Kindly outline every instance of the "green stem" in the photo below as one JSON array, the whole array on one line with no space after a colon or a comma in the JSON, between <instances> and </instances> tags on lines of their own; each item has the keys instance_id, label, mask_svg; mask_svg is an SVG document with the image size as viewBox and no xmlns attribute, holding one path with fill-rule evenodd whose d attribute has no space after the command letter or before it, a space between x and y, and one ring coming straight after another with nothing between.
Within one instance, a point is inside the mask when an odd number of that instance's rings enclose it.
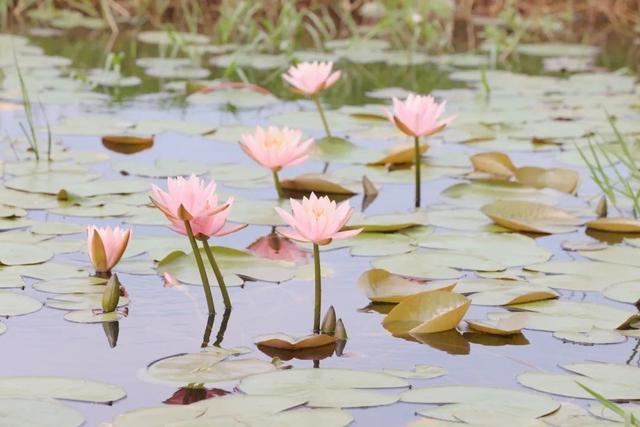
<instances>
[{"instance_id":1,"label":"green stem","mask_svg":"<svg viewBox=\"0 0 640 427\"><path fill-rule=\"evenodd\" d=\"M187 233L196 261L199 271L205 295L209 312L209 315L214 315L215 311L214 304L208 279L203 261L196 241L191 227L189 221L185 220L184 222Z\"/></svg>"},{"instance_id":2,"label":"green stem","mask_svg":"<svg viewBox=\"0 0 640 427\"><path fill-rule=\"evenodd\" d=\"M207 240L203 240L203 245L205 249L205 252L210 263L219 286L220 287L224 303L226 309L231 309L232 307L230 299L223 276L216 262L210 247Z\"/></svg>"},{"instance_id":3,"label":"green stem","mask_svg":"<svg viewBox=\"0 0 640 427\"><path fill-rule=\"evenodd\" d=\"M215 315L209 315L207 321L204 334L203 337L203 341L201 345L201 348L206 348L209 344L210 336L212 331L213 325L215 319ZM102 323L105 324L107 323Z\"/></svg>"},{"instance_id":4,"label":"green stem","mask_svg":"<svg viewBox=\"0 0 640 427\"><path fill-rule=\"evenodd\" d=\"M419 208L421 204L421 162L420 147L419 138L417 135L414 140L415 141L414 154L415 181L415 207Z\"/></svg>"},{"instance_id":5,"label":"green stem","mask_svg":"<svg viewBox=\"0 0 640 427\"><path fill-rule=\"evenodd\" d=\"M214 346L219 348L224 338L225 333L228 326L228 323L230 318L231 310L227 308L224 312L222 321L220 326L216 337L216 340L213 345Z\"/></svg>"},{"instance_id":6,"label":"green stem","mask_svg":"<svg viewBox=\"0 0 640 427\"><path fill-rule=\"evenodd\" d=\"M276 170L272 170L274 182L278 197L280 199L284 198L282 186L279 178L278 173Z\"/></svg>"},{"instance_id":7,"label":"green stem","mask_svg":"<svg viewBox=\"0 0 640 427\"><path fill-rule=\"evenodd\" d=\"M331 138L332 136L329 126L327 121L321 104L318 95L313 95L312 98L314 101L321 118L325 131L327 137Z\"/></svg>"},{"instance_id":8,"label":"green stem","mask_svg":"<svg viewBox=\"0 0 640 427\"><path fill-rule=\"evenodd\" d=\"M320 333L320 319L322 291L321 284L321 274L320 257L319 248L318 244L313 243L313 248L314 266L315 280L315 293L314 316L314 327L313 331L316 335Z\"/></svg>"}]
</instances>

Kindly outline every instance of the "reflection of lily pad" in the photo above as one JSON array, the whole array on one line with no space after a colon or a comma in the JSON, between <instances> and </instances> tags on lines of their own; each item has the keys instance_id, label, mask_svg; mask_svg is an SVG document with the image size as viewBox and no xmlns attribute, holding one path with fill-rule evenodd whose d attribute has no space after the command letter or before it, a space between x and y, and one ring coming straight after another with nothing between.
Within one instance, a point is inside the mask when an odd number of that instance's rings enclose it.
<instances>
[{"instance_id":1,"label":"reflection of lily pad","mask_svg":"<svg viewBox=\"0 0 640 427\"><path fill-rule=\"evenodd\" d=\"M405 298L386 316L383 322L383 326L394 334L413 333L433 333L446 331L455 328L469 308L470 300L461 295L451 292L436 291L421 293Z\"/></svg>"}]
</instances>

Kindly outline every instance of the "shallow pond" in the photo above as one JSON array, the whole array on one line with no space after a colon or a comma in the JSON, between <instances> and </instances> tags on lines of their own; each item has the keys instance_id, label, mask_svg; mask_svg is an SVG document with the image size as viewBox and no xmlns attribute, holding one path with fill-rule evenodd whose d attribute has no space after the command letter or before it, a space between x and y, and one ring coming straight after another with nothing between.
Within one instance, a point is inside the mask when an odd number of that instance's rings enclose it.
<instances>
[{"instance_id":1,"label":"shallow pond","mask_svg":"<svg viewBox=\"0 0 640 427\"><path fill-rule=\"evenodd\" d=\"M479 211L484 205L503 198L553 204L586 221L594 218L599 194L575 148L589 131L613 141L604 109L618 117L618 128L630 140L640 133L640 97L636 76L589 66L584 74L548 72L541 76L488 69L488 55L425 56L393 54L395 65L369 61L366 54L385 56L384 46L354 45L328 56L346 58L336 64L345 73L338 84L323 94L333 132L361 147L345 155L330 154L282 172L285 179L305 172L320 172L329 159L328 174L346 185L358 184L364 174L380 188L373 201L358 193L349 202L367 216L395 214L388 222L415 225L384 237L368 233L371 240L323 252L323 310L333 304L349 335L342 356L282 360L296 368L340 368L379 372L384 369L412 370L419 364L442 366L447 374L431 379L408 379L414 389L439 385L489 386L525 390L516 377L528 371L563 373L559 365L592 360L635 367L639 366L638 339L617 334L614 316L633 317L635 305L606 298L601 291L620 282L636 283L637 289L623 291L640 298L640 252L630 234L585 231L584 226L569 226L556 233L512 237ZM83 413L87 425L97 425L127 411L161 404L181 387L156 381L144 370L153 362L172 355L198 352L209 329L211 342L226 348L249 347L249 357L272 361L254 345L255 337L277 331L299 336L310 333L313 310L313 285L310 266L280 265L278 272L295 271L290 280L271 284L258 277L230 290L235 308L225 317L217 288L213 290L219 312L210 326L201 289L191 284L168 288L154 269L156 261L187 243L164 226L165 219L147 205L144 183L164 185L164 179L144 177L181 173L190 167L217 180L221 193L237 196L230 218L253 223L242 231L215 240L215 245L244 249L270 234L275 193L270 179L238 148L238 134L271 124L298 127L311 137L324 137L313 103L289 93L279 77L290 61L281 56L259 57L237 71L208 65L209 57L225 64L233 59L206 53L198 58L211 75L185 62L198 79L244 76L251 82L268 88L277 98L241 88L187 96L176 66L159 65L154 72L167 78L150 77L132 58L171 56L171 47L139 42L131 35L118 39L115 50L126 52L121 75L141 77L141 84L129 87L86 86L94 77L88 69L103 66L105 41L82 33L74 38L61 36L21 38L0 35L0 65L6 73L0 95L0 123L4 169L0 204L28 208L28 218L2 218L1 242L20 242L54 252L53 262L70 265L71 270L29 272L38 266L2 267L0 287L51 304L51 298L66 296L36 290L38 280L89 276L91 268L84 247L85 232L65 234L54 226L40 233L29 231L47 221L74 224L123 224L132 227L137 248L128 252L116 271L129 297L128 314L116 324L78 324L64 320L66 311L46 306L34 313L2 319L8 330L0 336L2 376L58 376L99 380L122 387L128 396L112 404L63 402ZM372 305L356 283L373 264L403 276L463 283L476 293L493 284L470 279L488 278L530 280L530 285L557 292L559 301L600 304L596 306L551 307L519 334L506 337L473 332L462 321L457 329L442 333L395 337L381 325L390 305ZM424 166L422 214L406 217L413 209L413 172L402 166L395 170L363 165L403 140L389 123L353 113L380 114L391 96L404 96L404 89L446 98L448 112L460 114L454 125L429 140ZM568 168L581 173L576 196L555 190L471 180L488 177L473 171L470 155L494 150L508 154L515 165ZM43 108L56 142L54 172L35 168L18 124L25 121L12 56L5 53L10 46L16 47L41 133L46 136ZM400 403L347 410L358 426L405 425L420 418L415 411L427 408L427 403ZM100 142L103 135L118 133L157 134L151 148L130 155L109 150ZM595 340L586 324L614 334L613 344L584 344L553 337L553 331L582 333L578 340ZM472 304L464 319L484 319L488 313L508 312L497 300L507 301L502 294L485 297L488 305ZM603 241L611 245L592 252L562 250L562 241ZM522 55L515 71L540 72L544 60L534 48L533 56ZM489 399L475 415L465 411L468 420L489 416L501 402ZM582 65L592 54L576 47L573 58L559 64ZM59 205L55 194L62 189L85 195ZM125 180L123 195L111 194L104 180ZM549 264L545 261L587 261L583 255L605 253L585 265ZM626 396L613 393L615 399L640 399L637 380ZM564 395L552 398L586 407L593 402ZM234 393L238 380L206 385ZM299 263L312 262L308 248L297 254ZM594 385L623 381L609 376ZM24 277L24 288L16 287L15 275ZM613 315L597 313L604 308L618 308ZM175 239L152 241L148 236L167 236ZM380 391L398 395L407 387ZM446 278L437 267L458 273ZM298 57L309 60L314 53L305 52ZM488 261L497 267L473 267ZM410 251L423 255L406 259Z\"/></svg>"}]
</instances>

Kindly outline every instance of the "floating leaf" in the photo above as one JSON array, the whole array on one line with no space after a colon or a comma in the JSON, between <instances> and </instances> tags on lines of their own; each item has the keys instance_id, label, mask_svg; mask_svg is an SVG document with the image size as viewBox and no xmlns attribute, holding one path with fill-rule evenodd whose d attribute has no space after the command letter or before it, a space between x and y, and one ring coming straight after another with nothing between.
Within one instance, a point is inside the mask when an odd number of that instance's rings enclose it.
<instances>
[{"instance_id":1,"label":"floating leaf","mask_svg":"<svg viewBox=\"0 0 640 427\"><path fill-rule=\"evenodd\" d=\"M355 188L350 188L332 179L328 176L323 174L304 174L290 179L285 179L281 181L282 188L287 191L292 192L310 193L313 192L323 194L350 195L356 194L359 191Z\"/></svg>"},{"instance_id":2,"label":"floating leaf","mask_svg":"<svg viewBox=\"0 0 640 427\"><path fill-rule=\"evenodd\" d=\"M349 221L346 228L350 229L363 228L365 232L394 232L422 225L428 225L428 218L426 212L417 212L402 214L390 214L376 215L365 217L355 212Z\"/></svg>"},{"instance_id":3,"label":"floating leaf","mask_svg":"<svg viewBox=\"0 0 640 427\"><path fill-rule=\"evenodd\" d=\"M599 329L594 327L589 331L582 332L564 331L558 331L554 332L553 336L561 340L566 341L583 344L614 344L626 341L626 337L619 332L614 330Z\"/></svg>"},{"instance_id":4,"label":"floating leaf","mask_svg":"<svg viewBox=\"0 0 640 427\"><path fill-rule=\"evenodd\" d=\"M473 155L470 159L475 171L487 173L501 177L509 177L513 176L516 169L508 155L500 152L486 152Z\"/></svg>"},{"instance_id":5,"label":"floating leaf","mask_svg":"<svg viewBox=\"0 0 640 427\"><path fill-rule=\"evenodd\" d=\"M473 305L498 306L505 306L558 298L558 294L550 289L537 286L520 285L506 286L501 289L480 292L474 294L469 297Z\"/></svg>"},{"instance_id":6,"label":"floating leaf","mask_svg":"<svg viewBox=\"0 0 640 427\"><path fill-rule=\"evenodd\" d=\"M85 420L82 414L74 409L53 401L25 399L16 399L2 398L0 401L0 423L6 426L54 427L78 427L84 424Z\"/></svg>"},{"instance_id":7,"label":"floating leaf","mask_svg":"<svg viewBox=\"0 0 640 427\"><path fill-rule=\"evenodd\" d=\"M71 311L64 316L65 320L76 323L93 323L116 322L124 317L122 313L114 312L105 313L91 309L89 310L79 310Z\"/></svg>"},{"instance_id":8,"label":"floating leaf","mask_svg":"<svg viewBox=\"0 0 640 427\"><path fill-rule=\"evenodd\" d=\"M0 378L0 398L49 399L58 399L99 403L108 403L118 401L126 396L125 390L115 385L93 380L53 376L6 376Z\"/></svg>"},{"instance_id":9,"label":"floating leaf","mask_svg":"<svg viewBox=\"0 0 640 427\"><path fill-rule=\"evenodd\" d=\"M521 231L546 234L565 233L575 231L577 226L585 222L563 210L547 205L532 202L511 200L509 201L497 201L482 207L482 212L489 217L497 224L516 231Z\"/></svg>"},{"instance_id":10,"label":"floating leaf","mask_svg":"<svg viewBox=\"0 0 640 427\"><path fill-rule=\"evenodd\" d=\"M622 364L616 364L592 362L579 363L563 365L561 367L575 374L560 374L536 372L528 372L521 374L517 377L518 382L527 387L540 391L570 397L590 399L596 398L579 386L578 382L597 392L609 400L640 400L640 390L637 385L640 378L640 368L630 366Z\"/></svg>"},{"instance_id":11,"label":"floating leaf","mask_svg":"<svg viewBox=\"0 0 640 427\"><path fill-rule=\"evenodd\" d=\"M39 310L42 306L41 302L29 296L18 293L6 291L0 291L0 316L15 316L28 314Z\"/></svg>"},{"instance_id":12,"label":"floating leaf","mask_svg":"<svg viewBox=\"0 0 640 427\"><path fill-rule=\"evenodd\" d=\"M556 168L546 169L534 166L518 168L515 172L516 180L522 184L536 188L550 188L567 193L573 194L576 190L578 183L579 175L576 171L569 169Z\"/></svg>"},{"instance_id":13,"label":"floating leaf","mask_svg":"<svg viewBox=\"0 0 640 427\"><path fill-rule=\"evenodd\" d=\"M501 335L512 335L521 333L521 331L526 325L530 317L525 313L518 313L507 318L495 321L487 319L485 320L465 320L471 329L488 334Z\"/></svg>"},{"instance_id":14,"label":"floating leaf","mask_svg":"<svg viewBox=\"0 0 640 427\"><path fill-rule=\"evenodd\" d=\"M5 334L7 330L7 326L4 323L0 322L0 335L4 334L4 332Z\"/></svg>"},{"instance_id":15,"label":"floating leaf","mask_svg":"<svg viewBox=\"0 0 640 427\"><path fill-rule=\"evenodd\" d=\"M330 335L322 334L315 334L302 337L295 337L281 333L275 333L261 336L256 338L254 341L258 346L262 346L292 351L325 346L336 344L336 338Z\"/></svg>"},{"instance_id":16,"label":"floating leaf","mask_svg":"<svg viewBox=\"0 0 640 427\"><path fill-rule=\"evenodd\" d=\"M608 298L617 301L632 304L636 304L640 299L640 282L636 280L634 281L630 281L614 284L607 287L602 291L603 295Z\"/></svg>"},{"instance_id":17,"label":"floating leaf","mask_svg":"<svg viewBox=\"0 0 640 427\"><path fill-rule=\"evenodd\" d=\"M612 232L625 233L635 233L640 232L640 221L633 218L610 217L606 218L599 218L595 220L589 221L586 224L587 229Z\"/></svg>"},{"instance_id":18,"label":"floating leaf","mask_svg":"<svg viewBox=\"0 0 640 427\"><path fill-rule=\"evenodd\" d=\"M536 189L524 186L518 183L501 180L478 180L471 183L464 183L456 184L444 190L442 194L447 200L456 205L460 205L470 207L475 207L496 201L513 200L519 200L531 202L554 204L561 197L562 193L549 189Z\"/></svg>"},{"instance_id":19,"label":"floating leaf","mask_svg":"<svg viewBox=\"0 0 640 427\"><path fill-rule=\"evenodd\" d=\"M50 250L31 244L26 244L7 242L0 242L0 264L11 266L14 265L27 265L44 263L53 257L54 253Z\"/></svg>"},{"instance_id":20,"label":"floating leaf","mask_svg":"<svg viewBox=\"0 0 640 427\"><path fill-rule=\"evenodd\" d=\"M73 278L57 279L35 283L32 287L39 291L59 294L82 293L102 293L104 290L104 285L107 281L106 279L97 277L86 277L81 278Z\"/></svg>"},{"instance_id":21,"label":"floating leaf","mask_svg":"<svg viewBox=\"0 0 640 427\"><path fill-rule=\"evenodd\" d=\"M427 379L436 378L441 376L446 375L447 371L443 368L439 366L428 365L424 364L417 364L414 371L409 371L397 369L384 369L383 371L384 373L402 378L411 379Z\"/></svg>"},{"instance_id":22,"label":"floating leaf","mask_svg":"<svg viewBox=\"0 0 640 427\"><path fill-rule=\"evenodd\" d=\"M415 164L415 148L413 143L409 144L403 144L397 147L391 152L380 159L367 163L368 165L375 166L379 166L399 164ZM430 147L426 144L419 144L419 153L421 157L428 149Z\"/></svg>"},{"instance_id":23,"label":"floating leaf","mask_svg":"<svg viewBox=\"0 0 640 427\"><path fill-rule=\"evenodd\" d=\"M410 296L421 292L442 291L447 291L452 289L456 285L449 283L435 284L427 285L395 275L383 269L372 269L363 273L359 278L357 283L360 290L373 302L388 303L397 303Z\"/></svg>"},{"instance_id":24,"label":"floating leaf","mask_svg":"<svg viewBox=\"0 0 640 427\"><path fill-rule=\"evenodd\" d=\"M446 331L455 328L462 319L469 307L471 301L461 295L451 292L436 291L420 293L406 298L393 308L385 318L382 325L394 334L411 333L432 333Z\"/></svg>"},{"instance_id":25,"label":"floating leaf","mask_svg":"<svg viewBox=\"0 0 640 427\"><path fill-rule=\"evenodd\" d=\"M46 303L47 307L63 310L68 310L72 311L79 310L100 310L102 307L102 294L66 294L56 297L49 298ZM125 297L121 297L118 303L118 307L126 306L129 302L129 299Z\"/></svg>"},{"instance_id":26,"label":"floating leaf","mask_svg":"<svg viewBox=\"0 0 640 427\"><path fill-rule=\"evenodd\" d=\"M252 395L294 396L309 400L307 405L313 407L333 407L338 408L380 406L394 403L399 399L396 394L375 392L367 389L407 387L408 383L404 380L387 374L343 369L294 369L256 375L243 379L240 383L239 388L242 392Z\"/></svg>"}]
</instances>

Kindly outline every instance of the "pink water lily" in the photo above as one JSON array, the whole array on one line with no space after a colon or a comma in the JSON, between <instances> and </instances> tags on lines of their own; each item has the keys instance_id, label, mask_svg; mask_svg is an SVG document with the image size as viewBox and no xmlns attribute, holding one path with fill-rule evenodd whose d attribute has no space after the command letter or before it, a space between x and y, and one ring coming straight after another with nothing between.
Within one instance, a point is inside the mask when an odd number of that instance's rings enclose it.
<instances>
[{"instance_id":1,"label":"pink water lily","mask_svg":"<svg viewBox=\"0 0 640 427\"><path fill-rule=\"evenodd\" d=\"M151 202L160 209L171 223L170 227L179 234L187 235L185 220L189 222L195 237L208 238L214 236L222 236L246 227L244 224L231 226L226 224L229 210L235 200L230 196L225 203L219 205L216 193L216 184L213 180L208 183L193 175L187 179L182 177L172 178L167 178L167 192L153 184L152 191L155 197L151 197Z\"/></svg>"},{"instance_id":2,"label":"pink water lily","mask_svg":"<svg viewBox=\"0 0 640 427\"><path fill-rule=\"evenodd\" d=\"M347 201L338 205L326 196L318 198L313 192L309 198L304 197L300 203L294 199L290 199L292 214L276 206L276 211L291 228L277 230L282 235L296 241L309 242L319 245L329 244L332 240L343 239L354 236L360 233L362 229L349 230L341 231L352 215L353 209Z\"/></svg>"},{"instance_id":3,"label":"pink water lily","mask_svg":"<svg viewBox=\"0 0 640 427\"><path fill-rule=\"evenodd\" d=\"M282 167L297 165L307 160L314 143L313 139L302 140L302 132L299 130L290 129L287 127L279 128L271 126L266 129L258 126L254 134L243 134L241 137L241 147L244 152L255 161L261 165L275 172L279 171Z\"/></svg>"},{"instance_id":4,"label":"pink water lily","mask_svg":"<svg viewBox=\"0 0 640 427\"><path fill-rule=\"evenodd\" d=\"M89 257L97 273L108 273L118 263L125 251L131 238L131 230L117 227L113 228L109 227L100 228L92 225L87 228L87 240Z\"/></svg>"},{"instance_id":5,"label":"pink water lily","mask_svg":"<svg viewBox=\"0 0 640 427\"><path fill-rule=\"evenodd\" d=\"M402 132L409 136L420 137L432 135L443 129L454 121L457 116L451 116L444 118L439 118L445 111L446 101L438 104L432 96L427 96L410 94L404 102L394 97L393 100L393 113L386 108L384 109L387 116L392 123Z\"/></svg>"},{"instance_id":6,"label":"pink water lily","mask_svg":"<svg viewBox=\"0 0 640 427\"><path fill-rule=\"evenodd\" d=\"M341 77L341 71L336 71L332 72L333 66L333 62L303 62L299 64L292 66L288 69L287 73L283 74L283 79L287 81L293 88L299 92L308 96L314 95L321 91L330 87Z\"/></svg>"}]
</instances>

